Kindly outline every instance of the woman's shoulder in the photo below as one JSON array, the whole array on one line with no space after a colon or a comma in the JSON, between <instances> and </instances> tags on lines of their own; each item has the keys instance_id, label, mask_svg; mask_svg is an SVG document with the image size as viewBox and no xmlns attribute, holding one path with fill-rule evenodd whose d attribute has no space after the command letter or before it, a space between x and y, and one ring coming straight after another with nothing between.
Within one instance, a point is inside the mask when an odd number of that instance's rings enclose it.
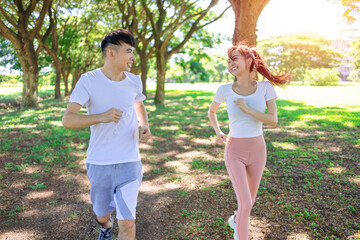
<instances>
[{"instance_id":1,"label":"woman's shoulder","mask_svg":"<svg viewBox=\"0 0 360 240\"><path fill-rule=\"evenodd\" d=\"M266 89L270 87L270 88L273 87L272 83L270 81L264 80L266 81L258 81L258 83L257 81L258 87Z\"/></svg>"},{"instance_id":2,"label":"woman's shoulder","mask_svg":"<svg viewBox=\"0 0 360 240\"><path fill-rule=\"evenodd\" d=\"M230 83L222 84L217 88L222 90L231 89L232 88L233 82Z\"/></svg>"}]
</instances>

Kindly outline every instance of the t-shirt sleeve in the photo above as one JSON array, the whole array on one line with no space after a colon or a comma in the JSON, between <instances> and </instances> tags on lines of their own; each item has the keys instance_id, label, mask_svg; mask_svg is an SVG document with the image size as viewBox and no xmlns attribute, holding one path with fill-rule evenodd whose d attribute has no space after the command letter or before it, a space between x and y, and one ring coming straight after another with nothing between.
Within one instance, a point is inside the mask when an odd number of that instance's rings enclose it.
<instances>
[{"instance_id":1,"label":"t-shirt sleeve","mask_svg":"<svg viewBox=\"0 0 360 240\"><path fill-rule=\"evenodd\" d=\"M223 89L224 89L221 85L217 90L217 91L213 99L215 102L220 103L224 102L225 100L224 93Z\"/></svg>"},{"instance_id":2,"label":"t-shirt sleeve","mask_svg":"<svg viewBox=\"0 0 360 240\"><path fill-rule=\"evenodd\" d=\"M278 97L275 90L273 86L270 82L266 82L265 87L265 100L267 101L278 98Z\"/></svg>"},{"instance_id":3,"label":"t-shirt sleeve","mask_svg":"<svg viewBox=\"0 0 360 240\"><path fill-rule=\"evenodd\" d=\"M90 98L90 95L87 88L85 83L85 79L84 75L82 75L76 84L74 89L70 97L69 102L72 102L77 103L83 106L83 105L87 104Z\"/></svg>"},{"instance_id":4,"label":"t-shirt sleeve","mask_svg":"<svg viewBox=\"0 0 360 240\"><path fill-rule=\"evenodd\" d=\"M137 96L135 97L135 101L139 101L137 102L143 101L147 98L146 97L142 92L143 90L143 86L140 76L138 78L138 84L139 88L138 88L139 90Z\"/></svg>"}]
</instances>

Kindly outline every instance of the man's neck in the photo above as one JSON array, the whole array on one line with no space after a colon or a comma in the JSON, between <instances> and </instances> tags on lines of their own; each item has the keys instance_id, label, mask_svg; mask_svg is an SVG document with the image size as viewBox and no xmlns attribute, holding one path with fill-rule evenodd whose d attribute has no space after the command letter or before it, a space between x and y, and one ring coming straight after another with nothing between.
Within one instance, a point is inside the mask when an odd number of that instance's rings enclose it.
<instances>
[{"instance_id":1,"label":"man's neck","mask_svg":"<svg viewBox=\"0 0 360 240\"><path fill-rule=\"evenodd\" d=\"M126 77L124 71L119 70L105 64L101 69L102 73L108 78L113 81L121 81L125 79Z\"/></svg>"}]
</instances>

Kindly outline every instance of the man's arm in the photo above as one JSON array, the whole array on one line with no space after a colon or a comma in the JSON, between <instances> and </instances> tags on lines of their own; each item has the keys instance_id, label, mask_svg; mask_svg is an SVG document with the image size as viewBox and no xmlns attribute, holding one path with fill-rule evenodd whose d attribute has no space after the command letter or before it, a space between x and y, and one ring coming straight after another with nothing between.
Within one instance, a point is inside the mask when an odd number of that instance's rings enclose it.
<instances>
[{"instance_id":1,"label":"man's arm","mask_svg":"<svg viewBox=\"0 0 360 240\"><path fill-rule=\"evenodd\" d=\"M151 134L148 121L148 117L147 112L143 103L144 102L140 102L136 101L134 105L135 105L135 109L138 120L140 124L140 140L145 141L149 140L151 138Z\"/></svg>"},{"instance_id":2,"label":"man's arm","mask_svg":"<svg viewBox=\"0 0 360 240\"><path fill-rule=\"evenodd\" d=\"M67 129L79 129L88 127L95 124L101 123L116 122L116 123L121 119L122 113L123 112L118 109L112 108L105 112L100 114L87 115L79 114L79 112L82 106L81 105L77 103L73 102L69 103L67 108L63 116L62 121L63 127Z\"/></svg>"}]
</instances>

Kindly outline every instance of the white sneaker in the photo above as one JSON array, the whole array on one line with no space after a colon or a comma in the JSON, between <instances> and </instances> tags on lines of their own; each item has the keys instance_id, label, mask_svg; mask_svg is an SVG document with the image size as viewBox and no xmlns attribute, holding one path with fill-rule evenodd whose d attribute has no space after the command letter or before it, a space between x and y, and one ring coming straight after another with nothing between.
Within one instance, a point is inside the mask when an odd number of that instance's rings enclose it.
<instances>
[{"instance_id":1,"label":"white sneaker","mask_svg":"<svg viewBox=\"0 0 360 240\"><path fill-rule=\"evenodd\" d=\"M234 228L234 240L239 240L237 232L236 224L235 222L237 211L234 211L234 215L230 216L228 220L229 225L233 230Z\"/></svg>"},{"instance_id":2,"label":"white sneaker","mask_svg":"<svg viewBox=\"0 0 360 240\"><path fill-rule=\"evenodd\" d=\"M234 233L234 240L239 240L237 232L237 228L235 226Z\"/></svg>"},{"instance_id":3,"label":"white sneaker","mask_svg":"<svg viewBox=\"0 0 360 240\"><path fill-rule=\"evenodd\" d=\"M236 218L237 211L234 211L234 215L230 216L228 220L228 223L231 228L234 229L236 228L235 218Z\"/></svg>"}]
</instances>

